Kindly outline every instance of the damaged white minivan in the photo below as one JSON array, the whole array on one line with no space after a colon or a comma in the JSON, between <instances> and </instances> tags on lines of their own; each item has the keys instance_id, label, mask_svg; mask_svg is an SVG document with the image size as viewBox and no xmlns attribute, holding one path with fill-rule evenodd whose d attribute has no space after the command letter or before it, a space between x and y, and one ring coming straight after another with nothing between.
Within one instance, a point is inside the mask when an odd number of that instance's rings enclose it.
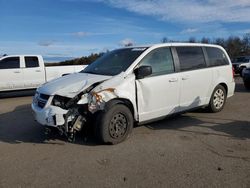
<instances>
[{"instance_id":1,"label":"damaged white minivan","mask_svg":"<svg viewBox=\"0 0 250 188\"><path fill-rule=\"evenodd\" d=\"M82 130L85 125L94 126L96 135L102 142L107 143L116 144L125 140L131 132L134 125L160 119L172 114L183 112L199 107L207 107L212 112L218 112L222 110L228 97L231 97L234 93L235 85L232 66L230 59L226 52L222 47L215 45L180 43L166 43L147 46L131 47L115 50L107 53L79 73L72 74L56 79L45 84L38 88L33 99L32 107L35 118L38 122L46 127L55 127L67 136L70 141L74 141L75 133Z\"/></svg>"}]
</instances>

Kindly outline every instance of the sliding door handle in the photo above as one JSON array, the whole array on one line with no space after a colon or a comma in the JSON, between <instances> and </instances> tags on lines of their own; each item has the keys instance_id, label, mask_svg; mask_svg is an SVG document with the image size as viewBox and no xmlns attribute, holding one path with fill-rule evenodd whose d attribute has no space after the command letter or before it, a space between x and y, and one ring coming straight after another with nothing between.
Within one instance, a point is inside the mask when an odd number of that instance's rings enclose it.
<instances>
[{"instance_id":1,"label":"sliding door handle","mask_svg":"<svg viewBox=\"0 0 250 188\"><path fill-rule=\"evenodd\" d=\"M189 78L189 76L184 76L186 77L182 77L182 80L188 80Z\"/></svg>"}]
</instances>

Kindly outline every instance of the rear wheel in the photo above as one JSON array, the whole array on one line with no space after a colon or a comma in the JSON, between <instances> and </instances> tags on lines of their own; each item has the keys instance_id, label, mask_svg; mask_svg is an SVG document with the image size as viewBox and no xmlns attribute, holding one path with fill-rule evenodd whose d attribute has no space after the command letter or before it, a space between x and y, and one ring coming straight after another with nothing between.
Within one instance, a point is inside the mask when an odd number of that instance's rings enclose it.
<instances>
[{"instance_id":1,"label":"rear wheel","mask_svg":"<svg viewBox=\"0 0 250 188\"><path fill-rule=\"evenodd\" d=\"M133 127L133 117L129 108L122 104L113 104L115 105L110 105L102 112L101 112L97 115L96 128L96 135L99 140L104 143L117 144L125 140L131 132Z\"/></svg>"},{"instance_id":2,"label":"rear wheel","mask_svg":"<svg viewBox=\"0 0 250 188\"><path fill-rule=\"evenodd\" d=\"M208 108L210 112L214 112L215 113L221 111L224 107L226 100L227 95L226 92L225 88L221 85L218 85L214 90L212 95L210 101Z\"/></svg>"}]
</instances>

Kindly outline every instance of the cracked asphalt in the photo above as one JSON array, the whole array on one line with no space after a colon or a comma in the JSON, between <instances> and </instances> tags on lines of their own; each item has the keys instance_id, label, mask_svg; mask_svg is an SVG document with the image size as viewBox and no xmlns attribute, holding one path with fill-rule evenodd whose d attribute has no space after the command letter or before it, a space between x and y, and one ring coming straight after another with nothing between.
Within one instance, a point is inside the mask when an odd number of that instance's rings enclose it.
<instances>
[{"instance_id":1,"label":"cracked asphalt","mask_svg":"<svg viewBox=\"0 0 250 188\"><path fill-rule=\"evenodd\" d=\"M240 78L236 78L237 83L235 95L229 99L223 111L216 114L211 114L201 110L172 117L164 120L134 128L133 132L129 139L118 145L99 145L89 134L86 140L79 134L76 143L67 143L64 138L53 134L49 138L44 136L42 127L35 122L32 115L30 105L32 98L29 93L3 94L0 100L0 187L109 187L238 187L250 187L250 92L245 89Z\"/></svg>"}]
</instances>

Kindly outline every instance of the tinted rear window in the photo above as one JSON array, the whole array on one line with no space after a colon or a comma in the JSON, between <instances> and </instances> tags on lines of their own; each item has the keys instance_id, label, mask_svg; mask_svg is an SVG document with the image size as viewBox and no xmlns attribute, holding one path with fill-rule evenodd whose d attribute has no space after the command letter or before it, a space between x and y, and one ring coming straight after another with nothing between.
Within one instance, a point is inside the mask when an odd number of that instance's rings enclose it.
<instances>
[{"instance_id":1,"label":"tinted rear window","mask_svg":"<svg viewBox=\"0 0 250 188\"><path fill-rule=\"evenodd\" d=\"M201 47L178 47L176 48L180 63L180 70L183 71L194 70L206 67L206 65L204 55Z\"/></svg>"},{"instance_id":2,"label":"tinted rear window","mask_svg":"<svg viewBox=\"0 0 250 188\"><path fill-rule=\"evenodd\" d=\"M210 47L206 47L206 49L209 61L209 66L215 66L228 65L229 63L229 62L225 54L221 49Z\"/></svg>"},{"instance_id":3,"label":"tinted rear window","mask_svg":"<svg viewBox=\"0 0 250 188\"><path fill-rule=\"evenodd\" d=\"M19 57L10 57L6 58L0 61L0 69L11 69L20 68L20 61Z\"/></svg>"},{"instance_id":4,"label":"tinted rear window","mask_svg":"<svg viewBox=\"0 0 250 188\"><path fill-rule=\"evenodd\" d=\"M36 56L32 57L25 57L25 62L26 68L39 67L39 64L38 57L34 57Z\"/></svg>"}]
</instances>

